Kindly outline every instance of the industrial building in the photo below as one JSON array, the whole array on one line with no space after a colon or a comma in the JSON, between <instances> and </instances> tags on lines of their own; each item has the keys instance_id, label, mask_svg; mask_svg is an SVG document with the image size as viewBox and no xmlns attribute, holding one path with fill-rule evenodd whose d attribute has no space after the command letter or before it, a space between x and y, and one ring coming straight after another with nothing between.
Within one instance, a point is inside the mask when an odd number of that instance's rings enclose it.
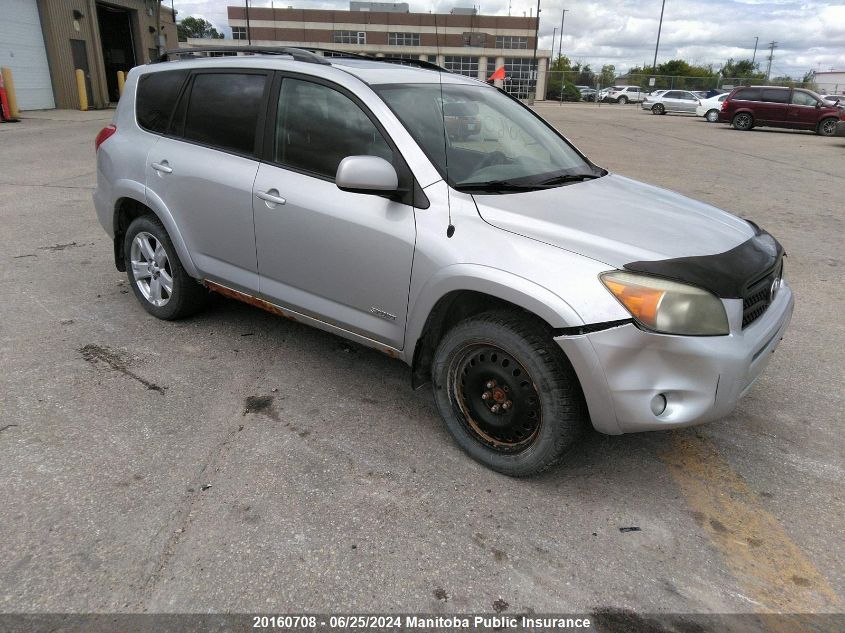
<instances>
[{"instance_id":1,"label":"industrial building","mask_svg":"<svg viewBox=\"0 0 845 633\"><path fill-rule=\"evenodd\" d=\"M157 58L160 48L178 48L176 27L172 10L157 0L109 0L105 2L94 0L2 0L3 13L0 17L0 66L9 66L13 71L18 102L21 109L77 108L80 102L75 69L83 70L89 106L93 108L107 107L118 99L117 73Z\"/></svg>"},{"instance_id":2,"label":"industrial building","mask_svg":"<svg viewBox=\"0 0 845 633\"><path fill-rule=\"evenodd\" d=\"M347 11L273 7L228 6L228 21L235 45L318 47L333 50L393 57L420 59L434 62L453 72L484 80L498 68L505 67L505 80L495 82L519 99L535 98L542 98L545 93L546 76L551 50L536 51L536 67L534 60L538 21L536 17L479 15L475 9L457 8L448 13L411 13L408 3L352 2ZM187 47L219 45L219 40L188 39Z\"/></svg>"}]
</instances>

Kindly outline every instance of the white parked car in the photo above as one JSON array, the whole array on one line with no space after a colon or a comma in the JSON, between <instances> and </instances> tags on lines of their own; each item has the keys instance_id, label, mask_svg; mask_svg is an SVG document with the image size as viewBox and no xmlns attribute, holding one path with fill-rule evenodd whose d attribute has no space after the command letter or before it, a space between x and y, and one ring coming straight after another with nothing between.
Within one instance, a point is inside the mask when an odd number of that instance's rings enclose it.
<instances>
[{"instance_id":1,"label":"white parked car","mask_svg":"<svg viewBox=\"0 0 845 633\"><path fill-rule=\"evenodd\" d=\"M709 122L719 122L719 113L721 109L722 102L728 97L729 93L724 93L726 94L717 95L708 99L699 100L696 110L697 115L705 118Z\"/></svg>"},{"instance_id":2,"label":"white parked car","mask_svg":"<svg viewBox=\"0 0 845 633\"><path fill-rule=\"evenodd\" d=\"M622 104L626 104L630 102L641 102L645 98L646 94L639 86L611 86L603 96L603 100Z\"/></svg>"}]
</instances>

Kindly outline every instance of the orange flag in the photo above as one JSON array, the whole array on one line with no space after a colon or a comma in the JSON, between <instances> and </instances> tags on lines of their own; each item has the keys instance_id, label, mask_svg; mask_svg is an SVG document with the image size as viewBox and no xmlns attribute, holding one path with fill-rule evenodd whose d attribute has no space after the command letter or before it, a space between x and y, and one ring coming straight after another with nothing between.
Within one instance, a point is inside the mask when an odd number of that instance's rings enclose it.
<instances>
[{"instance_id":1,"label":"orange flag","mask_svg":"<svg viewBox=\"0 0 845 633\"><path fill-rule=\"evenodd\" d=\"M501 80L505 80L505 71L504 67L500 67L493 72L488 79L488 81Z\"/></svg>"}]
</instances>

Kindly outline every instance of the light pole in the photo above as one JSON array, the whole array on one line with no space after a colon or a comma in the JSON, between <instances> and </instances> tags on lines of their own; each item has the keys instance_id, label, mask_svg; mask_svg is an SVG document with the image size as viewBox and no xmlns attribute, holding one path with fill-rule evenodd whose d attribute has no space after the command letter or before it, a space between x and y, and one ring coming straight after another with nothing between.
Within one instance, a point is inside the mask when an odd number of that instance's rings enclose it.
<instances>
[{"instance_id":1,"label":"light pole","mask_svg":"<svg viewBox=\"0 0 845 633\"><path fill-rule=\"evenodd\" d=\"M555 40L557 29L557 27L554 27L553 32L553 38L551 50L553 55L555 44Z\"/></svg>"},{"instance_id":2,"label":"light pole","mask_svg":"<svg viewBox=\"0 0 845 633\"><path fill-rule=\"evenodd\" d=\"M533 60L534 96L535 100L537 97L537 86L538 78L537 55L539 35L540 17L540 0L537 0L537 9L535 33L535 40L533 54Z\"/></svg>"},{"instance_id":3,"label":"light pole","mask_svg":"<svg viewBox=\"0 0 845 633\"><path fill-rule=\"evenodd\" d=\"M755 40L754 51L752 59L752 73L753 71L756 58L756 51L758 46L759 36L755 36Z\"/></svg>"},{"instance_id":4,"label":"light pole","mask_svg":"<svg viewBox=\"0 0 845 633\"><path fill-rule=\"evenodd\" d=\"M559 44L558 55L559 59L562 55L562 43L564 24L565 18L565 14L568 10L563 8L562 12L562 16L560 32L561 32Z\"/></svg>"},{"instance_id":5,"label":"light pole","mask_svg":"<svg viewBox=\"0 0 845 633\"><path fill-rule=\"evenodd\" d=\"M662 4L659 25L656 44L653 65L653 74L656 74L656 64L659 46L660 36L662 28L662 22L664 13L665 5L665 0L662 0Z\"/></svg>"}]
</instances>

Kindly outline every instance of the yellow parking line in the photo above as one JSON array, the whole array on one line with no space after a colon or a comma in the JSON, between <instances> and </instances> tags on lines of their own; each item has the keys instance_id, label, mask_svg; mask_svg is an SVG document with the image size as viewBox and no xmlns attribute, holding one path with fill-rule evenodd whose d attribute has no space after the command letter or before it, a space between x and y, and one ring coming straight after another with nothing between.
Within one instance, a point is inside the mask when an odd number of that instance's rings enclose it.
<instances>
[{"instance_id":1,"label":"yellow parking line","mask_svg":"<svg viewBox=\"0 0 845 633\"><path fill-rule=\"evenodd\" d=\"M761 613L785 613L842 612L841 600L820 572L792 540L777 519L764 508L757 495L718 453L713 443L689 431L674 432L670 448L660 457L669 467L696 519L722 554L727 568L736 579L745 595L760 605L757 610ZM783 630L786 620L766 618L767 626L773 630Z\"/></svg>"}]
</instances>

